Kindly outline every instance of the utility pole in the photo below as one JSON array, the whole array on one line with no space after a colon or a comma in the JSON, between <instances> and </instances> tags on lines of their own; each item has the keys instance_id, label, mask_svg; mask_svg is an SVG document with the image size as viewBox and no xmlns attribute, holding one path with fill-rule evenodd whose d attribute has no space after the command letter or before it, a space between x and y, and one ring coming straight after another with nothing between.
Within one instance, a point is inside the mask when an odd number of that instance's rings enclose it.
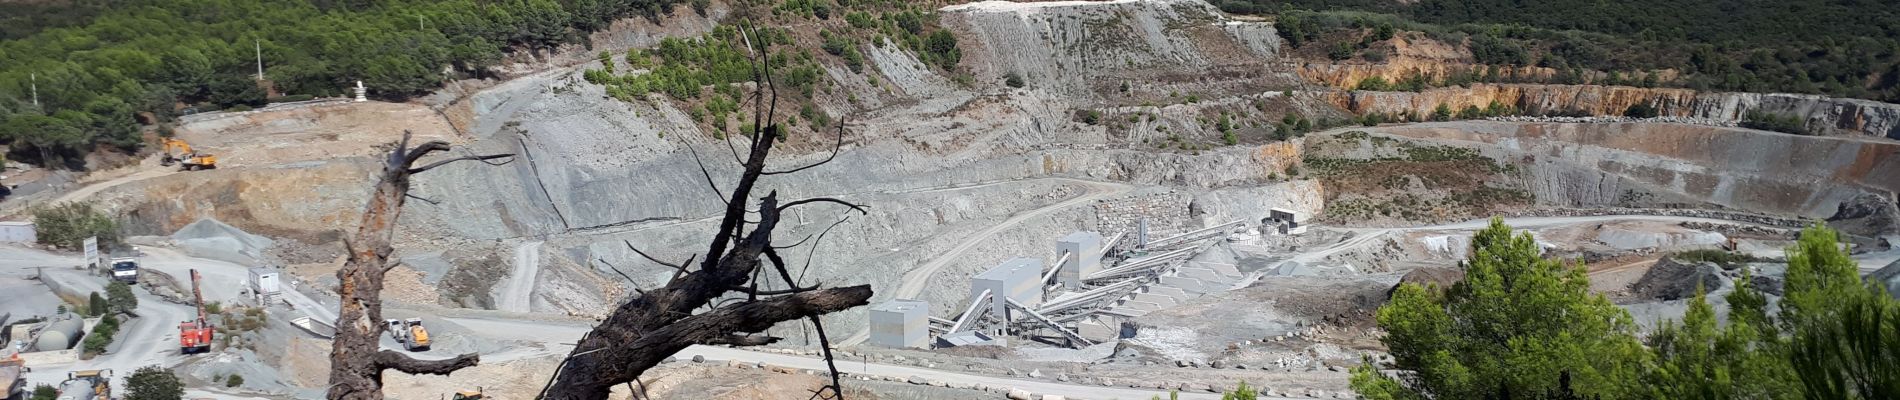
<instances>
[{"instance_id":1,"label":"utility pole","mask_svg":"<svg viewBox=\"0 0 1900 400\"><path fill-rule=\"evenodd\" d=\"M256 60L257 69L256 80L261 81L265 79L261 58L261 41L254 39L254 47L256 54Z\"/></svg>"}]
</instances>

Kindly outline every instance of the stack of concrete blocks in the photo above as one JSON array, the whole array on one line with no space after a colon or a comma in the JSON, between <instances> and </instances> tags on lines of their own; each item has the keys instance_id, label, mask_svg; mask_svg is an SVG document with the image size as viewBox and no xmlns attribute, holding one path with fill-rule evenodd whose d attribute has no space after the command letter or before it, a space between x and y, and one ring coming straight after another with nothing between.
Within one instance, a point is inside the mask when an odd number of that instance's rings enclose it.
<instances>
[{"instance_id":1,"label":"stack of concrete blocks","mask_svg":"<svg viewBox=\"0 0 1900 400\"><path fill-rule=\"evenodd\" d=\"M1060 265L1056 268L1060 268L1056 278L1067 288L1071 290L1078 290L1082 288L1083 278L1102 270L1101 262L1103 255L1103 236L1095 232L1079 231L1067 235L1059 240L1057 245L1058 255L1066 252L1070 256Z\"/></svg>"},{"instance_id":2,"label":"stack of concrete blocks","mask_svg":"<svg viewBox=\"0 0 1900 400\"><path fill-rule=\"evenodd\" d=\"M893 348L924 348L929 345L928 328L929 305L926 301L906 299L896 299L875 306L869 311L870 335L871 344Z\"/></svg>"},{"instance_id":3,"label":"stack of concrete blocks","mask_svg":"<svg viewBox=\"0 0 1900 400\"><path fill-rule=\"evenodd\" d=\"M991 292L991 314L1001 320L1011 321L1006 300L1013 300L1024 306L1033 308L1040 304L1043 296L1043 286L1040 281L1044 263L1038 259L1020 257L1008 260L972 278L970 297L974 300L985 291Z\"/></svg>"},{"instance_id":4,"label":"stack of concrete blocks","mask_svg":"<svg viewBox=\"0 0 1900 400\"><path fill-rule=\"evenodd\" d=\"M1115 247L1123 249L1133 249L1137 245L1135 236L1143 218L1147 219L1150 238L1161 238L1189 231L1190 225L1196 222L1190 220L1189 211L1190 197L1177 192L1170 191L1101 201L1095 205L1098 229L1102 232L1121 233L1127 234Z\"/></svg>"}]
</instances>

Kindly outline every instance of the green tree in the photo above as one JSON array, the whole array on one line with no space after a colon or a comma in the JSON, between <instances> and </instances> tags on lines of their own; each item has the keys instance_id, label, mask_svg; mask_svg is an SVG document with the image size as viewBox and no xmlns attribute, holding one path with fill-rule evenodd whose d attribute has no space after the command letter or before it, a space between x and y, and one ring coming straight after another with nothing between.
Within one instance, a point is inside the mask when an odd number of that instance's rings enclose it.
<instances>
[{"instance_id":1,"label":"green tree","mask_svg":"<svg viewBox=\"0 0 1900 400\"><path fill-rule=\"evenodd\" d=\"M1436 106L1432 112L1431 117L1432 121L1446 121L1450 120L1452 116L1452 112L1448 105L1444 103L1441 103Z\"/></svg>"},{"instance_id":2,"label":"green tree","mask_svg":"<svg viewBox=\"0 0 1900 400\"><path fill-rule=\"evenodd\" d=\"M1658 116L1659 112L1647 99L1646 100L1633 104L1624 111L1624 116L1636 118L1653 118Z\"/></svg>"},{"instance_id":3,"label":"green tree","mask_svg":"<svg viewBox=\"0 0 1900 400\"><path fill-rule=\"evenodd\" d=\"M116 221L94 207L91 202L69 202L48 206L35 207L32 210L39 243L71 250L80 249L87 237L98 237L101 247L111 247L119 242Z\"/></svg>"},{"instance_id":4,"label":"green tree","mask_svg":"<svg viewBox=\"0 0 1900 400\"><path fill-rule=\"evenodd\" d=\"M1719 328L1713 309L1706 300L1706 296L1700 289L1680 323L1666 322L1649 340L1659 362L1644 377L1652 398L1699 399L1800 398L1793 385L1793 371L1780 355L1778 343L1773 336L1762 337L1763 332L1750 324L1762 322L1746 315L1751 305L1731 304L1731 316L1728 326ZM1744 281L1738 282L1738 290L1729 298L1742 299L1760 295Z\"/></svg>"},{"instance_id":5,"label":"green tree","mask_svg":"<svg viewBox=\"0 0 1900 400\"><path fill-rule=\"evenodd\" d=\"M90 136L80 127L90 125L90 118L75 111L71 111L61 116L29 115L16 115L8 118L0 126L0 137L13 143L23 144L37 152L43 166L58 166L64 159L64 154L72 152L89 142Z\"/></svg>"},{"instance_id":6,"label":"green tree","mask_svg":"<svg viewBox=\"0 0 1900 400\"><path fill-rule=\"evenodd\" d=\"M33 400L56 400L58 395L58 389L52 385L44 384L39 384L34 387L30 398Z\"/></svg>"},{"instance_id":7,"label":"green tree","mask_svg":"<svg viewBox=\"0 0 1900 400\"><path fill-rule=\"evenodd\" d=\"M138 305L138 300L132 291L130 285L120 281L114 280L107 285L106 301L110 306L114 312L128 312L136 309Z\"/></svg>"},{"instance_id":8,"label":"green tree","mask_svg":"<svg viewBox=\"0 0 1900 400\"><path fill-rule=\"evenodd\" d=\"M1788 250L1787 292L1781 303L1781 323L1792 333L1787 354L1806 397L1814 399L1883 399L1900 398L1900 307L1881 283L1866 284L1859 276L1857 264L1842 246L1835 231L1818 223L1804 230L1795 246Z\"/></svg>"},{"instance_id":9,"label":"green tree","mask_svg":"<svg viewBox=\"0 0 1900 400\"><path fill-rule=\"evenodd\" d=\"M183 396L183 385L179 378L168 369L154 365L139 368L128 377L125 384L126 392L124 400L180 400Z\"/></svg>"},{"instance_id":10,"label":"green tree","mask_svg":"<svg viewBox=\"0 0 1900 400\"><path fill-rule=\"evenodd\" d=\"M1258 400L1258 391L1243 381L1238 384L1234 390L1223 394L1222 400Z\"/></svg>"},{"instance_id":11,"label":"green tree","mask_svg":"<svg viewBox=\"0 0 1900 400\"><path fill-rule=\"evenodd\" d=\"M93 334L87 335L86 339L82 341L82 351L88 354L100 354L104 353L109 345L111 344L112 340L109 336L100 332L94 332Z\"/></svg>"},{"instance_id":12,"label":"green tree","mask_svg":"<svg viewBox=\"0 0 1900 400\"><path fill-rule=\"evenodd\" d=\"M109 313L110 307L107 303L107 300L97 292L92 292L89 297L89 300L87 306L88 313L92 315L99 315Z\"/></svg>"},{"instance_id":13,"label":"green tree","mask_svg":"<svg viewBox=\"0 0 1900 400\"><path fill-rule=\"evenodd\" d=\"M1588 280L1581 266L1541 258L1537 242L1527 233L1513 236L1511 228L1495 217L1488 227L1473 235L1471 256L1463 263L1467 278L1441 293L1415 284L1402 284L1377 314L1378 325L1389 333L1381 340L1390 350L1396 368L1403 371L1397 378L1379 373L1370 366L1354 369L1352 388L1370 399L1553 397L1567 395L1604 399L1639 398L1637 381L1648 354L1634 335L1635 326L1630 316L1600 295L1590 294Z\"/></svg>"}]
</instances>

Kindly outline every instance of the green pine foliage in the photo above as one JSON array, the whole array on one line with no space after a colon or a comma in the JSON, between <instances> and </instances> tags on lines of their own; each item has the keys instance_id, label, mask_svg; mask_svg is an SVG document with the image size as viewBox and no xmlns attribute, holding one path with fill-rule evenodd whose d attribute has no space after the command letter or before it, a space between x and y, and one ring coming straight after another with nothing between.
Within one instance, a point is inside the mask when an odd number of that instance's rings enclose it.
<instances>
[{"instance_id":1,"label":"green pine foliage","mask_svg":"<svg viewBox=\"0 0 1900 400\"><path fill-rule=\"evenodd\" d=\"M95 209L91 202L70 202L32 208L38 243L44 244L70 250L79 250L86 238L97 236L102 249L111 247L119 242L119 238L116 221L102 211Z\"/></svg>"},{"instance_id":2,"label":"green pine foliage","mask_svg":"<svg viewBox=\"0 0 1900 400\"><path fill-rule=\"evenodd\" d=\"M378 98L401 99L437 88L445 80L485 75L509 51L546 49L581 39L615 19L633 16L657 17L674 0L399 0L374 2L358 0L125 0L121 1L0 4L0 98L0 141L30 148L48 165L59 165L99 144L135 150L140 144L136 115L148 111L162 120L175 117L174 105L182 103L202 110L263 106L265 93L254 79L257 48L261 48L266 77L277 90L288 95L343 96L355 80L362 80ZM40 105L32 105L32 87L36 81Z\"/></svg>"},{"instance_id":3,"label":"green pine foliage","mask_svg":"<svg viewBox=\"0 0 1900 400\"><path fill-rule=\"evenodd\" d=\"M1466 279L1441 292L1414 284L1402 284L1377 314L1378 325L1389 332L1382 340L1390 350L1396 368L1405 371L1396 377L1380 373L1368 365L1353 370L1352 388L1368 399L1551 397L1561 395L1611 399L1636 397L1642 388L1635 384L1650 356L1636 338L1633 318L1603 297L1589 292L1588 279L1580 266L1542 258L1535 241L1528 233L1516 235L1498 218L1474 236L1470 258L1464 262Z\"/></svg>"},{"instance_id":4,"label":"green pine foliage","mask_svg":"<svg viewBox=\"0 0 1900 400\"><path fill-rule=\"evenodd\" d=\"M1862 0L1798 0L1767 2L1744 0L1560 0L1527 2L1515 0L1227 0L1214 2L1229 13L1277 14L1276 28L1291 47L1320 46L1330 58L1350 58L1347 50L1379 39L1387 29L1418 33L1443 42L1466 45L1478 64L1502 66L1539 66L1564 72L1542 83L1604 83L1651 87L1661 85L1728 91L1817 93L1900 103L1900 33L1893 21L1900 21L1900 9L1889 2ZM1660 83L1653 71L1674 70L1685 74L1677 79ZM1481 81L1514 82L1522 79L1483 73Z\"/></svg>"},{"instance_id":5,"label":"green pine foliage","mask_svg":"<svg viewBox=\"0 0 1900 400\"><path fill-rule=\"evenodd\" d=\"M1892 399L1900 396L1900 341L1900 303L1881 284L1862 282L1856 265L1832 230L1818 224L1805 229L1788 253L1785 294L1773 316L1768 296L1752 287L1753 275L1747 269L1727 297L1728 315L1724 324L1700 289L1681 320L1664 323L1642 346L1633 346L1627 315L1586 292L1582 270L1539 258L1529 235L1512 236L1497 220L1475 236L1466 280L1442 292L1409 284L1401 285L1376 318L1389 333L1383 340L1392 351L1397 377L1381 372L1371 359L1353 370L1351 386L1366 399L1499 398L1512 397L1630 399Z\"/></svg>"}]
</instances>

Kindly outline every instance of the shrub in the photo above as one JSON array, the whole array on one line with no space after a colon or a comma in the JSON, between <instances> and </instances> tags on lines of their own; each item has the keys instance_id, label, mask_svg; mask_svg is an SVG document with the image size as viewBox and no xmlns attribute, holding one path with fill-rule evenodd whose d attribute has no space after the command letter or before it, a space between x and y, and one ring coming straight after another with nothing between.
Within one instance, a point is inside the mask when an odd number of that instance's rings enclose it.
<instances>
[{"instance_id":1,"label":"shrub","mask_svg":"<svg viewBox=\"0 0 1900 400\"><path fill-rule=\"evenodd\" d=\"M225 380L225 387L236 387L241 386L244 382L244 378L240 375L235 374L228 376Z\"/></svg>"},{"instance_id":2,"label":"shrub","mask_svg":"<svg viewBox=\"0 0 1900 400\"><path fill-rule=\"evenodd\" d=\"M1430 118L1434 121L1446 121L1450 120L1452 116L1452 112L1446 104L1440 103L1433 111Z\"/></svg>"},{"instance_id":3,"label":"shrub","mask_svg":"<svg viewBox=\"0 0 1900 400\"><path fill-rule=\"evenodd\" d=\"M221 302L213 301L211 302L207 302L205 305L206 312L210 314L222 314L222 307Z\"/></svg>"},{"instance_id":4,"label":"shrub","mask_svg":"<svg viewBox=\"0 0 1900 400\"><path fill-rule=\"evenodd\" d=\"M1024 78L1018 73L1013 72L1005 75L1005 83L1008 87L1015 88L1021 88L1025 86Z\"/></svg>"},{"instance_id":5,"label":"shrub","mask_svg":"<svg viewBox=\"0 0 1900 400\"><path fill-rule=\"evenodd\" d=\"M1740 253L1713 249L1701 249L1678 252L1669 257L1675 260L1685 262L1712 262L1725 267L1731 267L1743 263L1755 261L1755 257Z\"/></svg>"},{"instance_id":6,"label":"shrub","mask_svg":"<svg viewBox=\"0 0 1900 400\"><path fill-rule=\"evenodd\" d=\"M1749 111L1744 117L1741 126L1746 128L1764 130L1802 135L1810 134L1801 118L1796 116L1756 111Z\"/></svg>"},{"instance_id":7,"label":"shrub","mask_svg":"<svg viewBox=\"0 0 1900 400\"><path fill-rule=\"evenodd\" d=\"M56 400L58 395L58 389L53 386L45 384L38 384L32 391L31 400Z\"/></svg>"},{"instance_id":8,"label":"shrub","mask_svg":"<svg viewBox=\"0 0 1900 400\"><path fill-rule=\"evenodd\" d=\"M1101 115L1100 111L1094 110L1077 110L1075 113L1075 117L1077 121L1092 125L1097 124L1100 120Z\"/></svg>"},{"instance_id":9,"label":"shrub","mask_svg":"<svg viewBox=\"0 0 1900 400\"><path fill-rule=\"evenodd\" d=\"M86 238L97 236L102 247L111 247L119 243L116 221L102 212L94 208L92 202L68 202L44 207L35 207L32 211L37 232L37 239L39 243L70 250L79 250Z\"/></svg>"},{"instance_id":10,"label":"shrub","mask_svg":"<svg viewBox=\"0 0 1900 400\"><path fill-rule=\"evenodd\" d=\"M115 312L124 312L136 309L138 305L138 300L131 290L128 284L116 280L111 282L107 286L107 292L105 298L107 305Z\"/></svg>"},{"instance_id":11,"label":"shrub","mask_svg":"<svg viewBox=\"0 0 1900 400\"><path fill-rule=\"evenodd\" d=\"M1628 117L1639 118L1653 118L1658 116L1659 112L1649 101L1645 100L1632 105L1626 109L1623 115Z\"/></svg>"},{"instance_id":12,"label":"shrub","mask_svg":"<svg viewBox=\"0 0 1900 400\"><path fill-rule=\"evenodd\" d=\"M1355 85L1356 90L1375 91L1384 91L1389 90L1391 86L1383 77L1378 76L1374 76L1363 79Z\"/></svg>"},{"instance_id":13,"label":"shrub","mask_svg":"<svg viewBox=\"0 0 1900 400\"><path fill-rule=\"evenodd\" d=\"M92 292L89 297L87 309L89 315L93 315L106 314L109 307L104 296L97 292Z\"/></svg>"},{"instance_id":14,"label":"shrub","mask_svg":"<svg viewBox=\"0 0 1900 400\"><path fill-rule=\"evenodd\" d=\"M138 369L129 376L125 382L126 392L124 400L180 400L183 396L183 385L179 378L168 369L155 366L146 366Z\"/></svg>"},{"instance_id":15,"label":"shrub","mask_svg":"<svg viewBox=\"0 0 1900 400\"><path fill-rule=\"evenodd\" d=\"M84 340L82 344L82 351L88 354L99 354L103 353L111 342L110 338L101 332L96 331Z\"/></svg>"}]
</instances>

